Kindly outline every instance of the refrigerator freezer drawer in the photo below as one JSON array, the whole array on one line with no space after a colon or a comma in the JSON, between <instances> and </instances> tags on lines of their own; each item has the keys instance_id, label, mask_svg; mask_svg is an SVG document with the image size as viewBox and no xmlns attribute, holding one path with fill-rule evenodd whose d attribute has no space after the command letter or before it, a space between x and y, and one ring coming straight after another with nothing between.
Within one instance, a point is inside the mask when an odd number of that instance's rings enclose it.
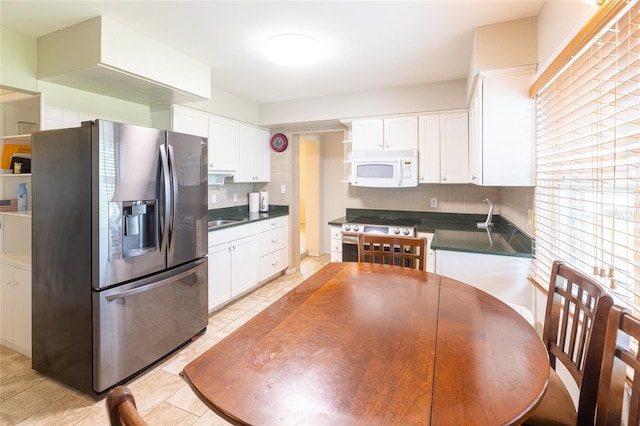
<instances>
[{"instance_id":1,"label":"refrigerator freezer drawer","mask_svg":"<svg viewBox=\"0 0 640 426\"><path fill-rule=\"evenodd\" d=\"M98 393L102 392L154 363L187 342L206 327L208 319L207 294L207 257L197 261L169 271L107 290L93 293L94 319L93 390Z\"/></svg>"}]
</instances>

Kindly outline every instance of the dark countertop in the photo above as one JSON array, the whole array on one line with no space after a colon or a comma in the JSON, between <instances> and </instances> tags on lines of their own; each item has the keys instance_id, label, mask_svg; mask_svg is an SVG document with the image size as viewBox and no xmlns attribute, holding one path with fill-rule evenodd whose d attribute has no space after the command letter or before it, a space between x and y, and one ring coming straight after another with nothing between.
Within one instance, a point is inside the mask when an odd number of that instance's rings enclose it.
<instances>
[{"instance_id":1,"label":"dark countertop","mask_svg":"<svg viewBox=\"0 0 640 426\"><path fill-rule=\"evenodd\" d=\"M226 219L239 220L236 222L207 228L210 231L215 231L254 222L265 220L276 217L285 216L289 214L289 210L288 206L279 206L275 205L269 206L269 211L265 213L250 213L248 210L248 204L243 206L216 209L208 210L208 221L219 219Z\"/></svg>"},{"instance_id":2,"label":"dark countertop","mask_svg":"<svg viewBox=\"0 0 640 426\"><path fill-rule=\"evenodd\" d=\"M377 217L384 218L391 223L395 220L400 219L404 220L409 219L415 220L417 232L435 233L430 247L435 250L446 250L533 258L533 240L517 228L507 220L498 215L493 216L494 225L489 230L478 228L476 223L485 221L487 215L447 213L419 212L360 209L347 209L347 215L330 221L328 225L338 225L355 220L359 217Z\"/></svg>"}]
</instances>

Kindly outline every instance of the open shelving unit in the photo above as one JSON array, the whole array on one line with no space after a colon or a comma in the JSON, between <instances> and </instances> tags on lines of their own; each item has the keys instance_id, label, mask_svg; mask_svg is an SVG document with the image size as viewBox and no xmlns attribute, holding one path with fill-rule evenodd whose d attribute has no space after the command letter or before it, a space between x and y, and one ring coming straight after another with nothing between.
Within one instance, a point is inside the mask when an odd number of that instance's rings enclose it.
<instances>
[{"instance_id":1,"label":"open shelving unit","mask_svg":"<svg viewBox=\"0 0 640 426\"><path fill-rule=\"evenodd\" d=\"M31 173L14 174L7 162L7 154L0 170L0 199L5 200L17 199L18 184L23 182L27 183L27 211L0 211L0 344L31 357L31 289L32 283L31 216ZM0 155L7 145L31 146L31 131L40 130L43 106L41 94L27 93L0 86Z\"/></svg>"}]
</instances>

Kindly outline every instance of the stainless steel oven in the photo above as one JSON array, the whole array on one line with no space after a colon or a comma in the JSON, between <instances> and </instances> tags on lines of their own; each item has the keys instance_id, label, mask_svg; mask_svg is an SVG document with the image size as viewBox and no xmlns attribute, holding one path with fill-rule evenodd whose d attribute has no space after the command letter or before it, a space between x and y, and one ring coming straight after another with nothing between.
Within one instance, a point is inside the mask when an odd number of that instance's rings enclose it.
<instances>
[{"instance_id":1,"label":"stainless steel oven","mask_svg":"<svg viewBox=\"0 0 640 426\"><path fill-rule=\"evenodd\" d=\"M358 262L358 234L375 234L386 235L409 236L414 237L416 234L415 221L409 219L389 218L385 218L359 217L342 225L342 262Z\"/></svg>"},{"instance_id":2,"label":"stainless steel oven","mask_svg":"<svg viewBox=\"0 0 640 426\"><path fill-rule=\"evenodd\" d=\"M342 232L342 262L358 262L358 234Z\"/></svg>"}]
</instances>

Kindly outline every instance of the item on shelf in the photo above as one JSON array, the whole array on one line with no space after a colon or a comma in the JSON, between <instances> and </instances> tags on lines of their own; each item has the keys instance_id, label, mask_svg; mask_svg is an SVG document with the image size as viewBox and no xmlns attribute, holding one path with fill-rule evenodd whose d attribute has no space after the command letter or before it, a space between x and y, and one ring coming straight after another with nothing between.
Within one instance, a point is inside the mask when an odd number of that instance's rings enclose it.
<instances>
[{"instance_id":1,"label":"item on shelf","mask_svg":"<svg viewBox=\"0 0 640 426\"><path fill-rule=\"evenodd\" d=\"M26 211L27 209L27 194L26 183L23 182L18 184L18 189L17 193L18 197L18 204L17 202L18 207L17 211Z\"/></svg>"},{"instance_id":2,"label":"item on shelf","mask_svg":"<svg viewBox=\"0 0 640 426\"><path fill-rule=\"evenodd\" d=\"M260 193L259 212L268 212L269 208L268 193L268 191L262 190Z\"/></svg>"},{"instance_id":3,"label":"item on shelf","mask_svg":"<svg viewBox=\"0 0 640 426\"><path fill-rule=\"evenodd\" d=\"M255 213L259 212L259 195L261 195L257 192L251 192L253 193L249 193L249 212L251 212Z\"/></svg>"},{"instance_id":4,"label":"item on shelf","mask_svg":"<svg viewBox=\"0 0 640 426\"><path fill-rule=\"evenodd\" d=\"M30 134L38 130L39 130L38 125L39 124L32 122L28 122L20 121L18 122L18 126L19 134L21 135Z\"/></svg>"},{"instance_id":5,"label":"item on shelf","mask_svg":"<svg viewBox=\"0 0 640 426\"><path fill-rule=\"evenodd\" d=\"M31 173L31 161L30 154L14 154L11 159L10 168L13 174Z\"/></svg>"},{"instance_id":6,"label":"item on shelf","mask_svg":"<svg viewBox=\"0 0 640 426\"><path fill-rule=\"evenodd\" d=\"M31 154L31 145L6 144L3 149L0 164L0 169L10 169L11 160L14 154Z\"/></svg>"},{"instance_id":7,"label":"item on shelf","mask_svg":"<svg viewBox=\"0 0 640 426\"><path fill-rule=\"evenodd\" d=\"M0 199L0 212L12 212L17 211L17 199Z\"/></svg>"}]
</instances>

